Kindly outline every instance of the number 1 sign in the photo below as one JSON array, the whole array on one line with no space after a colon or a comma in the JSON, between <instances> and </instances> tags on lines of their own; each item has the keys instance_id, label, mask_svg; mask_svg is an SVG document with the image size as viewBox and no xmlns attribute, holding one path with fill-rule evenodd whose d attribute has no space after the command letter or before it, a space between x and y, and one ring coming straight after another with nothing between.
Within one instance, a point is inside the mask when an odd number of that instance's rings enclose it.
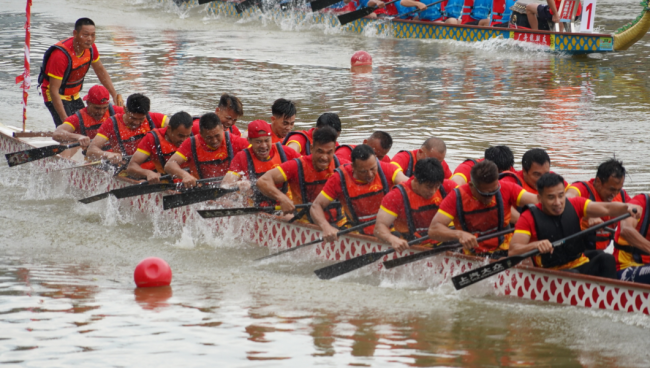
<instances>
[{"instance_id":1,"label":"number 1 sign","mask_svg":"<svg viewBox=\"0 0 650 368\"><path fill-rule=\"evenodd\" d=\"M593 31L595 14L596 10L596 0L583 0L582 18L581 22L580 31L582 33L592 33Z\"/></svg>"}]
</instances>

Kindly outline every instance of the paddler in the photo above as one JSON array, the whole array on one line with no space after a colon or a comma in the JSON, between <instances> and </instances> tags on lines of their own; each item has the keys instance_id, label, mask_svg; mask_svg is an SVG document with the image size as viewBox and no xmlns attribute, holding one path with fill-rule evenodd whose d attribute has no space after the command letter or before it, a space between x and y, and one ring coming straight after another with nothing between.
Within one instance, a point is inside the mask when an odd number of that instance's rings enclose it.
<instances>
[{"instance_id":1,"label":"paddler","mask_svg":"<svg viewBox=\"0 0 650 368\"><path fill-rule=\"evenodd\" d=\"M248 139L249 147L236 154L230 165L229 170L222 182L222 186L226 187L236 184L239 188L240 192L246 192L253 186L262 175L271 170L290 160L300 158L301 155L289 147L282 146L280 142L273 143L273 133L270 125L265 120L256 120L248 124ZM277 202L263 195L256 186L253 187L252 200L254 206L268 206ZM288 190L286 183L280 186L280 190L286 194Z\"/></svg>"},{"instance_id":2,"label":"paddler","mask_svg":"<svg viewBox=\"0 0 650 368\"><path fill-rule=\"evenodd\" d=\"M389 133L382 131L374 131L368 139L364 139L363 144L370 146L373 150L377 158L380 162L391 163L391 158L387 155L393 144L393 140ZM356 145L340 145L336 150L336 156L347 161L351 161L351 154Z\"/></svg>"},{"instance_id":3,"label":"paddler","mask_svg":"<svg viewBox=\"0 0 650 368\"><path fill-rule=\"evenodd\" d=\"M634 204L595 202L582 197L566 198L564 180L560 175L553 173L546 173L537 182L539 203L535 206L530 206L528 210L524 211L516 225L515 233L512 239L509 252L510 256L519 255L536 249L540 250L540 255L533 257L533 263L538 267L577 272L582 274L617 279L616 262L612 255L602 252L589 258L585 257L586 242L584 237L569 241L563 245L553 248L551 243L582 231L580 224L582 218L590 217L619 216L629 212L632 216L632 222L639 218L642 210L641 206ZM637 213L632 212L635 208Z\"/></svg>"},{"instance_id":4,"label":"paddler","mask_svg":"<svg viewBox=\"0 0 650 368\"><path fill-rule=\"evenodd\" d=\"M486 160L492 161L496 164L499 173L507 171L514 171L513 164L514 166L514 155L508 146L502 145L490 147L484 151L484 158L476 159L467 159L458 165L450 179L459 185L463 185L467 183L471 170L476 163Z\"/></svg>"},{"instance_id":5,"label":"paddler","mask_svg":"<svg viewBox=\"0 0 650 368\"><path fill-rule=\"evenodd\" d=\"M319 226L322 232L322 238L326 241L336 241L338 229L330 225L325 214L326 209L332 201L337 200L341 203L350 225L355 226L375 219L383 198L393 186L404 182L408 179L403 173L401 169L395 165L379 161L370 146L361 144L352 150L352 163L344 165L336 170L334 174L328 179L323 189L318 196L312 203L310 214L315 224ZM369 235L373 234L374 226L368 226L361 232Z\"/></svg>"},{"instance_id":6,"label":"paddler","mask_svg":"<svg viewBox=\"0 0 650 368\"><path fill-rule=\"evenodd\" d=\"M338 132L329 126L322 126L313 131L311 142L311 154L292 160L283 163L279 166L266 172L257 182L257 187L262 194L278 202L285 214L293 213L295 209L295 204L311 203L316 199L328 179L341 164L350 163L347 161L339 160L335 154L336 143ZM331 209L325 212L329 223L339 223L343 218L340 209ZM299 221L308 221L313 223L308 208L304 216L299 216ZM288 182L290 193L290 197L279 189Z\"/></svg>"},{"instance_id":7,"label":"paddler","mask_svg":"<svg viewBox=\"0 0 650 368\"><path fill-rule=\"evenodd\" d=\"M597 170L596 177L586 181L580 181L572 183L566 190L566 195L568 198L581 197L588 199L594 202L618 202L629 203L631 199L627 193L623 188L626 174L626 170L621 161L612 158L600 164ZM613 233L604 228L588 238L587 249L605 250L613 239ZM604 217L600 218L588 218L583 220L581 224L583 229L599 224L610 219L609 217ZM611 227L616 229L616 224Z\"/></svg>"},{"instance_id":8,"label":"paddler","mask_svg":"<svg viewBox=\"0 0 650 368\"><path fill-rule=\"evenodd\" d=\"M531 30L539 30L539 20L547 22L559 23L560 19L558 10L561 4L562 0L546 0L547 5L543 5L536 2L531 3L526 5L526 13L530 26Z\"/></svg>"},{"instance_id":9,"label":"paddler","mask_svg":"<svg viewBox=\"0 0 650 368\"><path fill-rule=\"evenodd\" d=\"M193 121L192 117L186 112L182 111L174 114L169 120L169 124L163 128L157 128L147 133L140 142L126 169L127 173L133 177L138 178L146 178L147 181L152 184L158 183L161 174L165 174L165 166L167 162L178 149L185 140L190 137Z\"/></svg>"},{"instance_id":10,"label":"paddler","mask_svg":"<svg viewBox=\"0 0 650 368\"><path fill-rule=\"evenodd\" d=\"M271 121L272 143L281 143L284 139L293 129L296 118L296 107L294 102L286 99L280 98L274 102L271 108L272 112Z\"/></svg>"},{"instance_id":11,"label":"paddler","mask_svg":"<svg viewBox=\"0 0 650 368\"><path fill-rule=\"evenodd\" d=\"M397 251L402 251L408 249L408 241L426 235L430 224L444 198L456 188L457 184L450 180L444 178L444 170L442 164L436 158L423 158L416 163L414 173L406 182L396 185L383 199L377 215L377 220L374 231L374 235L388 243ZM390 231L392 225L401 236L397 236Z\"/></svg>"},{"instance_id":12,"label":"paddler","mask_svg":"<svg viewBox=\"0 0 650 368\"><path fill-rule=\"evenodd\" d=\"M53 134L53 140L63 143L75 142L79 142L83 150L87 149L91 141L96 135L100 125L112 116L124 113L123 108L119 106L115 106L110 103L110 95L107 89L100 85L95 85L89 89L88 93L83 99L86 103L86 107L69 116L62 124L58 126Z\"/></svg>"},{"instance_id":13,"label":"paddler","mask_svg":"<svg viewBox=\"0 0 650 368\"><path fill-rule=\"evenodd\" d=\"M650 226L650 196L647 194L639 194L630 200L630 204L638 205L643 209L640 212L640 220L633 218L629 218L621 221L614 238L614 250L613 255L616 261L616 267L618 279L625 281L650 284L650 233L648 230Z\"/></svg>"},{"instance_id":14,"label":"paddler","mask_svg":"<svg viewBox=\"0 0 650 368\"><path fill-rule=\"evenodd\" d=\"M509 208L537 203L537 196L527 192L519 185L498 181L498 167L494 162L486 159L474 165L470 173L470 182L460 186L447 195L430 225L428 234L432 239L440 241L449 241L456 240L461 243L466 254L479 255L488 255L494 258L506 256L511 236L510 234L478 243L476 239L477 235L486 235L493 232L504 230L509 226L511 213ZM449 225L453 222L455 229L450 229Z\"/></svg>"},{"instance_id":15,"label":"paddler","mask_svg":"<svg viewBox=\"0 0 650 368\"><path fill-rule=\"evenodd\" d=\"M164 127L167 116L160 113L150 113L150 102L149 98L141 94L133 94L128 97L124 113L117 114L104 122L100 127L88 148L87 155L89 159L106 159L115 164L121 162L124 156L130 155L134 154L140 141L146 133L156 128ZM101 149L109 142L112 152L105 152Z\"/></svg>"},{"instance_id":16,"label":"paddler","mask_svg":"<svg viewBox=\"0 0 650 368\"><path fill-rule=\"evenodd\" d=\"M184 186L189 187L196 187L196 180L224 176L227 172L235 156L240 152L248 147L248 141L225 130L218 115L214 113L206 113L199 120L200 133L191 137L183 142L164 166L166 172L182 179ZM190 172L183 170L184 167L190 167Z\"/></svg>"},{"instance_id":17,"label":"paddler","mask_svg":"<svg viewBox=\"0 0 650 368\"><path fill-rule=\"evenodd\" d=\"M215 111L223 126L225 131L229 132L231 135L240 136L241 138L241 133L236 124L237 120L244 115L244 111L242 102L236 96L225 93L221 95L219 103Z\"/></svg>"},{"instance_id":18,"label":"paddler","mask_svg":"<svg viewBox=\"0 0 650 368\"><path fill-rule=\"evenodd\" d=\"M121 95L116 92L109 75L100 60L100 56L95 43L95 24L90 18L81 18L76 21L72 37L53 45L45 52L38 80L46 106L51 114L56 127L60 126L70 116L85 107L79 95L86 75L91 66L100 82L109 92L117 106L123 106L124 102Z\"/></svg>"},{"instance_id":19,"label":"paddler","mask_svg":"<svg viewBox=\"0 0 650 368\"><path fill-rule=\"evenodd\" d=\"M518 171L512 170L505 171L500 173L500 180L514 183L522 187L528 192L536 195L538 193L537 188L537 182L542 175L551 172L551 161L547 152L544 149L537 148L526 151L522 157L522 170ZM568 187L568 182L564 184Z\"/></svg>"},{"instance_id":20,"label":"paddler","mask_svg":"<svg viewBox=\"0 0 650 368\"><path fill-rule=\"evenodd\" d=\"M424 141L420 148L415 150L409 151L406 150L400 151L394 156L391 162L401 168L407 177L411 177L414 171L415 166L418 161L425 158L435 158L442 163L445 179L451 178L452 174L445 160L447 148L445 142L441 139L435 137L431 137Z\"/></svg>"},{"instance_id":21,"label":"paddler","mask_svg":"<svg viewBox=\"0 0 650 368\"><path fill-rule=\"evenodd\" d=\"M312 152L311 146L312 144L312 137L314 130L326 126L332 127L337 132L337 137L340 136L341 128L341 122L339 116L334 113L323 113L317 120L315 128L312 128L306 131L292 131L287 134L283 140L283 144L293 149L297 152L304 156L309 156Z\"/></svg>"}]
</instances>

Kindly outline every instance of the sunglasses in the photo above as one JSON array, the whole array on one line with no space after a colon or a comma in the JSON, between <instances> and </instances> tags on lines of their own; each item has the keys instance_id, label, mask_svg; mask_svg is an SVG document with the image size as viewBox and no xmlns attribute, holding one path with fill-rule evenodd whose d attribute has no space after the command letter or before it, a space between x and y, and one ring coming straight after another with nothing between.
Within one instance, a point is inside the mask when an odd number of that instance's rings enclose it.
<instances>
[{"instance_id":1,"label":"sunglasses","mask_svg":"<svg viewBox=\"0 0 650 368\"><path fill-rule=\"evenodd\" d=\"M491 192L481 192L478 188L474 183L471 183L474 188L478 194L484 197L490 197L494 196L499 193L501 187L500 183L499 185L496 190L495 190Z\"/></svg>"}]
</instances>

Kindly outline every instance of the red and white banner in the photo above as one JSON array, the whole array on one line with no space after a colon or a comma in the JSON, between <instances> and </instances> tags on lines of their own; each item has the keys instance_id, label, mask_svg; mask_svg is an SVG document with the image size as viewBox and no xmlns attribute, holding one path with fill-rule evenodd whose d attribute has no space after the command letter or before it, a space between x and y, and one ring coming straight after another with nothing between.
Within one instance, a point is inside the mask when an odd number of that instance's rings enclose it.
<instances>
[{"instance_id":1,"label":"red and white banner","mask_svg":"<svg viewBox=\"0 0 650 368\"><path fill-rule=\"evenodd\" d=\"M27 107L28 91L31 85L30 68L30 42L31 36L30 32L31 22L31 12L32 0L27 0L26 11L26 22L24 27L26 32L25 37L24 62L24 70L23 74L16 77L16 83L22 83L23 97L22 105L23 103L23 131L25 131L26 121L26 113Z\"/></svg>"},{"instance_id":2,"label":"red and white banner","mask_svg":"<svg viewBox=\"0 0 650 368\"><path fill-rule=\"evenodd\" d=\"M580 29L581 33L593 33L595 15L596 11L596 0L584 0L583 3L582 15L582 19Z\"/></svg>"}]
</instances>

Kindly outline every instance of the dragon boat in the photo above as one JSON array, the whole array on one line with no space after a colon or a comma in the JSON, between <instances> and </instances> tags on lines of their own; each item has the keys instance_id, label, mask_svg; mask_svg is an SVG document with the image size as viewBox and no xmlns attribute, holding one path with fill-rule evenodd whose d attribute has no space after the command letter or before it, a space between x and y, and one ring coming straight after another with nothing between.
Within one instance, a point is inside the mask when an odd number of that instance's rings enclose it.
<instances>
[{"instance_id":1,"label":"dragon boat","mask_svg":"<svg viewBox=\"0 0 650 368\"><path fill-rule=\"evenodd\" d=\"M640 15L635 19L611 34L585 33L566 33L554 31L537 31L519 28L501 28L464 25L454 25L413 20L361 18L341 27L337 14L330 12L311 12L307 7L290 11L283 10L279 5L263 11L258 7L251 7L239 14L236 9L238 2L218 0L206 4L206 11L215 16L233 17L237 19L270 17L279 22L292 22L297 25L302 24L320 24L333 28L340 27L345 31L362 34L374 28L371 33L388 35L395 38L452 40L466 42L481 42L496 38L509 39L536 45L545 51L567 54L583 54L612 52L626 50L643 37L650 27L650 0L641 0L642 11ZM199 5L199 0L181 0L180 7L186 9ZM161 4L169 0L155 0Z\"/></svg>"},{"instance_id":2,"label":"dragon boat","mask_svg":"<svg viewBox=\"0 0 650 368\"><path fill-rule=\"evenodd\" d=\"M559 271L542 269L530 266L519 265L469 288L500 296L597 309L650 314L650 285L632 283ZM201 218L195 209L201 204L162 211L162 192L117 200L140 211L183 223L194 221L206 221L218 231L228 229L236 233L237 238L269 248L270 252L294 247L319 238L321 233L316 226L309 224L289 223L276 216L266 214L249 217L244 221L225 218L206 220ZM401 272L411 279L419 279L423 287L430 287L433 279L434 286L448 282L451 276L486 264L487 259L448 252L392 270L383 269L382 261L398 258L427 248L385 255L382 260L363 269L374 277L385 277L400 276L394 272ZM74 189L83 191L87 195L136 184L134 180L112 175L91 165L74 169L59 171L47 175L59 175L59 180ZM322 243L302 252L314 252L322 261L340 261L370 253L389 249L389 245L379 242L376 238L363 235L344 235L336 242L326 244ZM53 144L50 138L28 133L16 138L17 128L0 125L0 151L5 154ZM30 163L34 169L48 171L83 164L83 157L78 154L69 159L58 155Z\"/></svg>"}]
</instances>

